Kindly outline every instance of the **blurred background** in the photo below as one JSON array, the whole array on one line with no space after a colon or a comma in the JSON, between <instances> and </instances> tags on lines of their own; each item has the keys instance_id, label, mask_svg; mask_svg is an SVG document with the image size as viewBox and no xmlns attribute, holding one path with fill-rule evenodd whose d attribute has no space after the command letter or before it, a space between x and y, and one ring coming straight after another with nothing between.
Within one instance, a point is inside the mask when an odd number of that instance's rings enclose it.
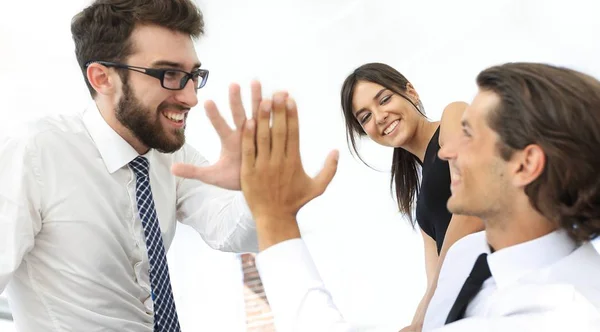
<instances>
[{"instance_id":1,"label":"blurred background","mask_svg":"<svg viewBox=\"0 0 600 332\"><path fill-rule=\"evenodd\" d=\"M342 82L353 69L366 62L385 62L402 72L415 86L431 119L438 120L445 105L458 100L469 102L476 93L475 75L487 66L512 61L536 61L562 65L584 71L600 79L600 23L597 19L600 3L595 0L501 0L497 1L387 0L196 0L205 16L206 32L196 45L199 58L211 74L206 87L199 91L200 102L188 118L188 140L210 160L217 160L220 149L219 141L201 106L205 100L213 98L230 121L227 97L228 85L233 82L241 83L243 96L249 103L249 81L261 79L265 95L285 88L296 98L299 107L303 161L308 171L316 174L330 149L338 148L341 153L338 173L325 194L305 207L299 215L301 230L322 276L338 307L347 319L369 331L396 331L408 324L425 289L425 276L421 235L398 212L389 188L389 173L392 151L367 141L361 142L361 153L375 170L370 169L351 156L347 148L339 96ZM79 112L91 101L75 59L70 32L71 17L89 4L89 0L45 1L40 0L16 1L4 0L0 8L0 128L48 114ZM271 331L268 308L254 270L252 257L212 251L190 227L180 226L169 253L169 262L182 328L187 331ZM7 302L0 294L0 331L14 332Z\"/></svg>"}]
</instances>

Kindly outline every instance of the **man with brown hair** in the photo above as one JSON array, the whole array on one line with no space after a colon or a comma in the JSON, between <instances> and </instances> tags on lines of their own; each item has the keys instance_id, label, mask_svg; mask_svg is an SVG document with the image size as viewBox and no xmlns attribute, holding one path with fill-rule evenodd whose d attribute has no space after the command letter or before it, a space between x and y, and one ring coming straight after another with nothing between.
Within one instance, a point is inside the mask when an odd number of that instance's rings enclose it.
<instances>
[{"instance_id":1,"label":"man with brown hair","mask_svg":"<svg viewBox=\"0 0 600 332\"><path fill-rule=\"evenodd\" d=\"M18 136L10 137L0 145L0 293L6 286L17 330L25 331L179 331L180 327L170 282L166 253L174 236L177 220L193 227L212 248L231 252L252 252L257 250L255 226L240 189L241 127L245 119L238 85L231 86L230 99L236 129L232 130L220 119L214 102L206 103L208 115L218 128L222 143L221 159L213 166L186 142L184 132L189 110L197 104L197 91L207 82L208 70L201 68L193 43L203 32L203 16L191 0L97 0L74 17L71 25L77 59L94 102L83 114L47 117L35 122ZM198 181L172 176L171 165L177 162L198 166ZM253 84L253 105L260 103L260 85Z\"/></svg>"},{"instance_id":2,"label":"man with brown hair","mask_svg":"<svg viewBox=\"0 0 600 332\"><path fill-rule=\"evenodd\" d=\"M547 65L526 63L510 63L485 69L478 77L479 92L462 117L463 134L442 146L438 156L450 161L452 195L447 204L450 212L477 216L486 222L486 231L473 234L459 241L448 251L436 292L427 313L424 331L600 331L600 256L589 242L600 234L600 157L600 81L576 71ZM293 101L277 94L272 101L263 100L257 121L249 120L244 133L242 155L242 189L256 221L260 252L256 261L279 331L358 331L341 316L324 285L300 236L296 216L302 206L324 192L337 170L336 155L330 156L321 174L312 179L304 172L299 154L297 109Z\"/></svg>"},{"instance_id":3,"label":"man with brown hair","mask_svg":"<svg viewBox=\"0 0 600 332\"><path fill-rule=\"evenodd\" d=\"M480 217L485 221L486 231L468 237L453 248L451 264L445 266L445 284L438 289L430 307L424 329L450 323L457 331L481 329L516 330L574 330L600 330L600 257L590 241L600 235L600 179L597 172L600 167L600 82L592 77L570 69L535 63L510 63L485 69L477 77L479 92L462 117L463 134L440 150L439 157L449 161L452 181L448 210Z\"/></svg>"}]
</instances>

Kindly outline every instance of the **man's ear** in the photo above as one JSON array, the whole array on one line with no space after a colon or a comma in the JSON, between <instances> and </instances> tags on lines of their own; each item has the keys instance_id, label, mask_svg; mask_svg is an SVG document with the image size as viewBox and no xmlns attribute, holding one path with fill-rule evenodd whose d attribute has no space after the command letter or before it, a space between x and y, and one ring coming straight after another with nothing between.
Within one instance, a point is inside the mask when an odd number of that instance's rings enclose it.
<instances>
[{"instance_id":1,"label":"man's ear","mask_svg":"<svg viewBox=\"0 0 600 332\"><path fill-rule=\"evenodd\" d=\"M524 150L514 152L510 162L514 164L513 171L513 185L520 187L524 187L537 179L541 175L544 170L546 161L546 157L544 152L540 146L535 144L531 144L522 149Z\"/></svg>"},{"instance_id":2,"label":"man's ear","mask_svg":"<svg viewBox=\"0 0 600 332\"><path fill-rule=\"evenodd\" d=\"M110 75L109 68L97 63L92 63L88 65L86 72L87 78L90 84L98 94L108 95L115 93L115 84L113 76Z\"/></svg>"}]
</instances>

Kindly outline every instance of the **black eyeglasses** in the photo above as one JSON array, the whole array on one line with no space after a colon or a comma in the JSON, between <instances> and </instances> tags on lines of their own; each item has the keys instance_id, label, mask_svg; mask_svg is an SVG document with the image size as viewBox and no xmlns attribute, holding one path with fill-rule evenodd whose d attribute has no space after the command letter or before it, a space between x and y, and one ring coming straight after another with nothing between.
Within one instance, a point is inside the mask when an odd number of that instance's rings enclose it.
<instances>
[{"instance_id":1,"label":"black eyeglasses","mask_svg":"<svg viewBox=\"0 0 600 332\"><path fill-rule=\"evenodd\" d=\"M202 88L206 83L209 73L208 69L197 69L190 73L181 70L173 69L159 69L139 67L118 63L103 61L90 61L85 65L86 69L91 63L98 63L107 67L111 67L136 71L153 77L159 79L163 88L170 90L183 90L190 78L194 83L195 90Z\"/></svg>"}]
</instances>

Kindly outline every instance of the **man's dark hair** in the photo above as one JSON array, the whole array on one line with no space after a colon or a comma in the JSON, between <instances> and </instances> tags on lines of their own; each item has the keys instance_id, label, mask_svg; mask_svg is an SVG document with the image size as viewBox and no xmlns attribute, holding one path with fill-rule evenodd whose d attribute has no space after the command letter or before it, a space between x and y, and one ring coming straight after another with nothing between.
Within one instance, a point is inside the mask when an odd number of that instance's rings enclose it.
<instances>
[{"instance_id":1,"label":"man's dark hair","mask_svg":"<svg viewBox=\"0 0 600 332\"><path fill-rule=\"evenodd\" d=\"M116 62L121 62L135 52L130 39L132 32L137 25L157 25L175 31L185 33L196 39L204 33L204 23L202 14L192 0L98 0L73 17L71 25L72 36L75 44L75 51L76 57L91 95L95 97L95 91L88 81L85 66L89 61L98 60ZM122 71L121 75L127 75L127 71Z\"/></svg>"},{"instance_id":2,"label":"man's dark hair","mask_svg":"<svg viewBox=\"0 0 600 332\"><path fill-rule=\"evenodd\" d=\"M477 76L477 83L481 90L494 92L500 97L501 101L496 109L491 112L487 119L489 125L500 137L498 148L501 158L508 160L516 150L521 150L531 144L539 145L545 153L546 161L542 174L525 188L525 192L534 208L547 218L558 223L558 226L568 231L572 238L578 241L586 241L597 237L600 233L600 82L593 77L574 70L550 65L533 63L509 63L486 69Z\"/></svg>"}]
</instances>

